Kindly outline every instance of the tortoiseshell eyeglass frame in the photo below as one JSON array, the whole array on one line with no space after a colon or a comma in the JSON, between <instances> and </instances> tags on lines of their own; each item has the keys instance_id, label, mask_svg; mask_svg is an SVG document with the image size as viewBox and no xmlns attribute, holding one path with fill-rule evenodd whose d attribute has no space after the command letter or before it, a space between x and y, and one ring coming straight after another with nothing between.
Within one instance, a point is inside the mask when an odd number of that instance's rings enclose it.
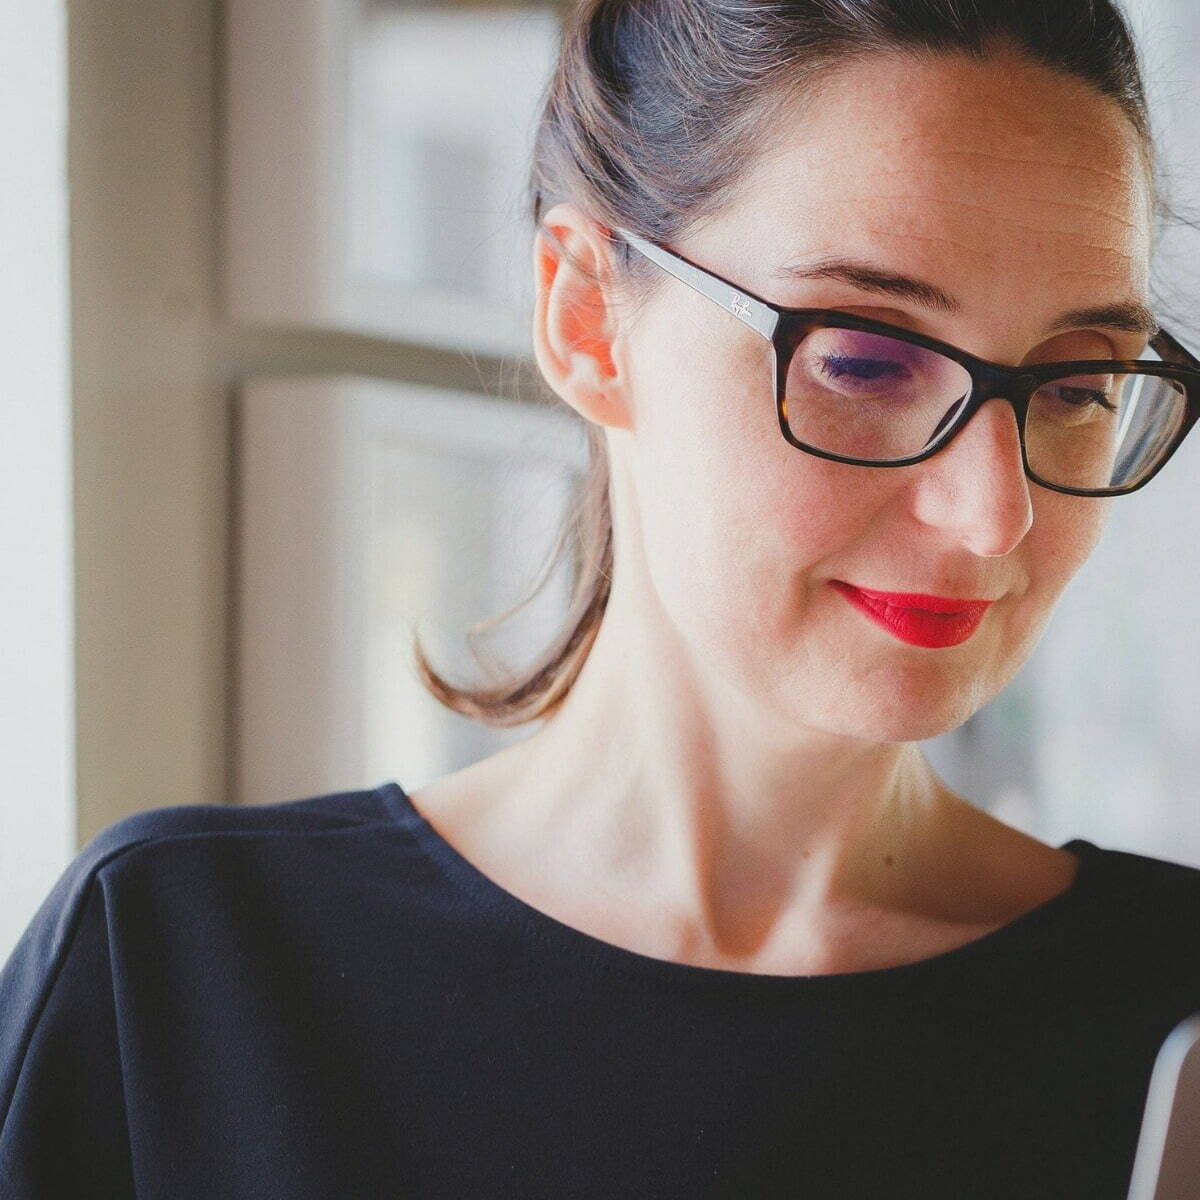
<instances>
[{"instance_id":1,"label":"tortoiseshell eyeglass frame","mask_svg":"<svg viewBox=\"0 0 1200 1200\"><path fill-rule=\"evenodd\" d=\"M615 226L611 231L656 264L767 339L773 352L775 401L780 428L785 439L797 449L828 460L855 465L886 468L916 465L945 448L989 398L1007 399L1016 413L1024 471L1034 483L1064 494L1101 497L1129 494L1145 486L1167 463L1200 417L1200 361L1161 327L1147 343L1163 360L1076 360L1012 367L982 359L950 344L887 323L831 309L781 307L666 248ZM911 457L880 462L845 457L800 442L791 431L787 420L784 392L792 354L804 338L814 330L830 326L889 336L934 351L962 365L973 381L970 397L959 413L923 451ZM1026 414L1033 394L1048 381L1084 373L1141 373L1175 380L1184 386L1186 411L1177 431L1152 468L1132 485L1100 489L1079 489L1052 483L1039 477L1030 467L1025 440Z\"/></svg>"}]
</instances>

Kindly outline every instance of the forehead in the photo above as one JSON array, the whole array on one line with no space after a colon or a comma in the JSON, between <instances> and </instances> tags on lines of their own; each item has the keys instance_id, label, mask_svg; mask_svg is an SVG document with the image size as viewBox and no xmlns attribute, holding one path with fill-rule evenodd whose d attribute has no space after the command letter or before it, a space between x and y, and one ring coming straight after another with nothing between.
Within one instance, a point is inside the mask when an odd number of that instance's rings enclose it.
<instances>
[{"instance_id":1,"label":"forehead","mask_svg":"<svg viewBox=\"0 0 1200 1200\"><path fill-rule=\"evenodd\" d=\"M980 62L964 56L874 55L835 70L809 95L784 102L772 120L772 135L725 212L721 227L762 270L804 254L859 252L926 276L967 297L973 289L1051 287L1060 302L1065 292L1143 292L1146 286L1152 225L1150 184L1140 137L1119 107L1085 83L1006 52Z\"/></svg>"}]
</instances>

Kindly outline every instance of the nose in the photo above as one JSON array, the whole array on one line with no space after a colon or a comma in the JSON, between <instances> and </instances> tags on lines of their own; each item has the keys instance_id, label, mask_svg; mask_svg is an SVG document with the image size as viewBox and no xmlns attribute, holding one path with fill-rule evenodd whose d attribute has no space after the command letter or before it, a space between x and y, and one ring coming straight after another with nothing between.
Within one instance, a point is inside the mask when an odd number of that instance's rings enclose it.
<instances>
[{"instance_id":1,"label":"nose","mask_svg":"<svg viewBox=\"0 0 1200 1200\"><path fill-rule=\"evenodd\" d=\"M1004 556L1017 546L1032 524L1033 515L1029 484L1024 472L1016 414L1006 399L994 398L986 401L949 445L929 459L910 468L915 474L914 514L922 523L955 533L963 544L982 557Z\"/></svg>"}]
</instances>

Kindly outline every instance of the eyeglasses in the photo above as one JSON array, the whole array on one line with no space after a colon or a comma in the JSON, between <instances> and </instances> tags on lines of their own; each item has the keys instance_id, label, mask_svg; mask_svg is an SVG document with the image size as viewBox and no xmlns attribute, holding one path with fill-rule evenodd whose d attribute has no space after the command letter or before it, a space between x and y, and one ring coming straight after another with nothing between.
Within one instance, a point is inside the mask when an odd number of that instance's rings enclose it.
<instances>
[{"instance_id":1,"label":"eyeglasses","mask_svg":"<svg viewBox=\"0 0 1200 1200\"><path fill-rule=\"evenodd\" d=\"M1061 493L1084 496L1121 496L1143 487L1166 464L1200 416L1200 362L1163 329L1147 342L1157 360L1080 360L1011 367L981 359L949 344L886 323L828 309L779 307L670 250L616 227L613 232L659 266L752 328L771 343L776 407L783 437L793 446L814 456L855 465L894 468L922 462L947 446L989 398L1005 398L1016 412L1025 474L1034 482Z\"/></svg>"}]
</instances>

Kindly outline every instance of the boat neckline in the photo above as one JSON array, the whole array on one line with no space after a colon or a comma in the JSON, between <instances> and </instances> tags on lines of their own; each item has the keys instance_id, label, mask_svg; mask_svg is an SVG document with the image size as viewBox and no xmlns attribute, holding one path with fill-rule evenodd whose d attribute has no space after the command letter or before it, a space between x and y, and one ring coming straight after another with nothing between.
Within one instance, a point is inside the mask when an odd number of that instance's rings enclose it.
<instances>
[{"instance_id":1,"label":"boat neckline","mask_svg":"<svg viewBox=\"0 0 1200 1200\"><path fill-rule=\"evenodd\" d=\"M810 974L782 974L750 972L679 962L639 952L595 936L550 915L507 890L458 851L425 817L398 782L388 780L378 790L392 817L411 834L421 850L450 880L507 921L514 922L540 941L599 966L657 978L668 984L765 991L832 991L925 985L984 963L1009 959L1010 950L1023 957L1052 937L1091 892L1106 850L1087 840L1075 837L1056 848L1073 853L1080 863L1069 887L1003 925L961 945L914 962L858 971Z\"/></svg>"}]
</instances>

